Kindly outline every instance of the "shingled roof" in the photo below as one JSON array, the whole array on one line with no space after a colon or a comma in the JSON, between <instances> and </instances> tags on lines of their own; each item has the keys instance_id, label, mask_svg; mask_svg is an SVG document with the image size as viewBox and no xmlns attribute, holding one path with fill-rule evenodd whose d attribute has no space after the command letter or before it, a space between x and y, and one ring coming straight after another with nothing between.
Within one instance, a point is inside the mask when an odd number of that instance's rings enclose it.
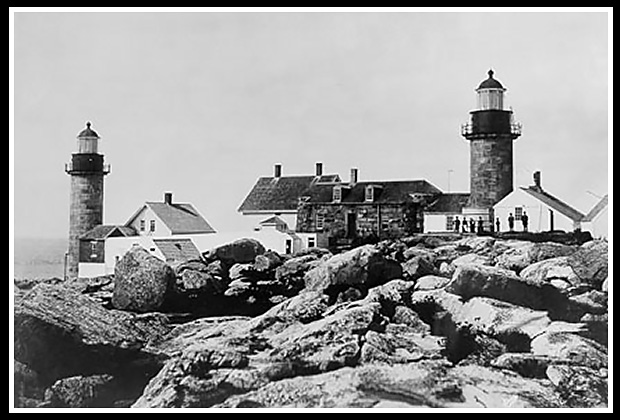
<instances>
[{"instance_id":1,"label":"shingled roof","mask_svg":"<svg viewBox=\"0 0 620 420\"><path fill-rule=\"evenodd\" d=\"M166 226L170 229L172 234L192 234L217 233L214 229L194 207L189 203L146 202L126 223L128 227L142 211L145 207L149 207Z\"/></svg>"},{"instance_id":2,"label":"shingled roof","mask_svg":"<svg viewBox=\"0 0 620 420\"><path fill-rule=\"evenodd\" d=\"M98 225L93 228L80 236L80 239L87 240L104 240L110 237L125 237L136 236L137 234L134 229L128 226L112 225Z\"/></svg>"},{"instance_id":3,"label":"shingled roof","mask_svg":"<svg viewBox=\"0 0 620 420\"><path fill-rule=\"evenodd\" d=\"M331 203L333 200L333 188L338 185L343 188L341 203L365 203L365 191L367 186L371 186L375 187L374 198L373 203L400 203L412 200L411 194L416 194L431 195L440 194L442 191L425 180L407 180L405 181L382 181L358 182L353 185L343 183L337 184L324 185L319 184L313 185L301 194L301 197L308 202L315 203Z\"/></svg>"},{"instance_id":4,"label":"shingled roof","mask_svg":"<svg viewBox=\"0 0 620 420\"><path fill-rule=\"evenodd\" d=\"M299 198L311 185L331 184L335 182L340 182L340 178L338 174L316 176L312 175L269 177L260 177L238 209L238 211L244 214L276 213L292 213L296 212Z\"/></svg>"},{"instance_id":5,"label":"shingled roof","mask_svg":"<svg viewBox=\"0 0 620 420\"><path fill-rule=\"evenodd\" d=\"M177 262L186 261L192 259L200 258L200 253L194 244L190 239L171 239L167 238L165 239L153 239L154 243L164 256L166 262Z\"/></svg>"},{"instance_id":6,"label":"shingled roof","mask_svg":"<svg viewBox=\"0 0 620 420\"><path fill-rule=\"evenodd\" d=\"M470 193L446 193L440 195L425 208L425 213L462 213L462 209L467 206L468 201L470 197Z\"/></svg>"},{"instance_id":7,"label":"shingled roof","mask_svg":"<svg viewBox=\"0 0 620 420\"><path fill-rule=\"evenodd\" d=\"M584 214L575 209L571 206L549 193L536 186L520 187L519 188L548 206L574 221L581 221L585 217Z\"/></svg>"}]
</instances>

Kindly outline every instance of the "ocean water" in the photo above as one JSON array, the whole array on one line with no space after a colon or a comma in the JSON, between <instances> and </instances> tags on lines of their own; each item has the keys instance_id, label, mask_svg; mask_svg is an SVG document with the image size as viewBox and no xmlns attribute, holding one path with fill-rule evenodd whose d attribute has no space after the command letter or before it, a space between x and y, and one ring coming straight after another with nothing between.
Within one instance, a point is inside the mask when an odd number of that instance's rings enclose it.
<instances>
[{"instance_id":1,"label":"ocean water","mask_svg":"<svg viewBox=\"0 0 620 420\"><path fill-rule=\"evenodd\" d=\"M67 249L67 238L16 238L14 240L14 259L13 263L14 271L14 278L19 279L39 279L57 277L62 279L64 272L64 255Z\"/></svg>"}]
</instances>

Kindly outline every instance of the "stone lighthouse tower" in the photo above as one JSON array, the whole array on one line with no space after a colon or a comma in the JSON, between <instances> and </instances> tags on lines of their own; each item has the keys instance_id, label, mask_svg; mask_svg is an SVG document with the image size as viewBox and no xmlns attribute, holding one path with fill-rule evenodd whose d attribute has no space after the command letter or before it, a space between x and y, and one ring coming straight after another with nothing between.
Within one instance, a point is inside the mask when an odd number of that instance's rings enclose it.
<instances>
[{"instance_id":1,"label":"stone lighthouse tower","mask_svg":"<svg viewBox=\"0 0 620 420\"><path fill-rule=\"evenodd\" d=\"M486 220L490 217L489 210L496 203L508 194L513 191L513 141L521 135L521 123L514 123L512 110L505 110L503 102L505 89L499 81L495 79L493 70L489 70L487 79L481 82L477 89L477 109L470 112L470 122L462 125L461 133L470 143L470 199L468 205L470 213L480 215Z\"/></svg>"},{"instance_id":2,"label":"stone lighthouse tower","mask_svg":"<svg viewBox=\"0 0 620 420\"><path fill-rule=\"evenodd\" d=\"M78 275L80 247L79 238L84 233L103 222L103 206L104 176L108 174L110 170L109 165L104 164L104 156L98 153L99 136L91 127L91 122L86 122L86 128L77 135L77 153L73 153L71 161L65 165L65 172L71 176L69 242L66 266L66 277L75 279Z\"/></svg>"}]
</instances>

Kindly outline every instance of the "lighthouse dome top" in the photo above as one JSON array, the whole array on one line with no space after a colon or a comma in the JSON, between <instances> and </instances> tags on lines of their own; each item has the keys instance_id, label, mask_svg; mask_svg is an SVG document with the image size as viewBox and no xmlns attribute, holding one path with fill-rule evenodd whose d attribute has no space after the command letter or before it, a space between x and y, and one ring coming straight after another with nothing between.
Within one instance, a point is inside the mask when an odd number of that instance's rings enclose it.
<instances>
[{"instance_id":1,"label":"lighthouse dome top","mask_svg":"<svg viewBox=\"0 0 620 420\"><path fill-rule=\"evenodd\" d=\"M79 138L88 137L94 137L99 138L98 134L93 130L90 128L92 123L88 122L86 124L86 128L79 133L77 137Z\"/></svg>"},{"instance_id":2,"label":"lighthouse dome top","mask_svg":"<svg viewBox=\"0 0 620 420\"><path fill-rule=\"evenodd\" d=\"M500 89L505 90L505 89L499 81L493 78L494 72L491 68L487 74L488 74L488 78L480 83L480 84L477 89L477 90L484 89Z\"/></svg>"}]
</instances>

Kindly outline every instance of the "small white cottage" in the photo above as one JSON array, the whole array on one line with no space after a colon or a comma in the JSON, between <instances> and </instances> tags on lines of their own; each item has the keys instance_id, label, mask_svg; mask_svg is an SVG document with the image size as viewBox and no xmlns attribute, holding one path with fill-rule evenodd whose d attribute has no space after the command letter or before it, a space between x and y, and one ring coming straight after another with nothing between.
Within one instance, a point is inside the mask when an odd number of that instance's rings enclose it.
<instances>
[{"instance_id":1,"label":"small white cottage","mask_svg":"<svg viewBox=\"0 0 620 420\"><path fill-rule=\"evenodd\" d=\"M524 215L527 215L527 230L533 232L560 230L569 232L581 229L581 223L585 215L542 188L540 172L534 172L534 185L518 188L509 194L493 206L494 217L500 221L500 231L509 231L508 220L511 215L514 220L514 231L524 231Z\"/></svg>"}]
</instances>

